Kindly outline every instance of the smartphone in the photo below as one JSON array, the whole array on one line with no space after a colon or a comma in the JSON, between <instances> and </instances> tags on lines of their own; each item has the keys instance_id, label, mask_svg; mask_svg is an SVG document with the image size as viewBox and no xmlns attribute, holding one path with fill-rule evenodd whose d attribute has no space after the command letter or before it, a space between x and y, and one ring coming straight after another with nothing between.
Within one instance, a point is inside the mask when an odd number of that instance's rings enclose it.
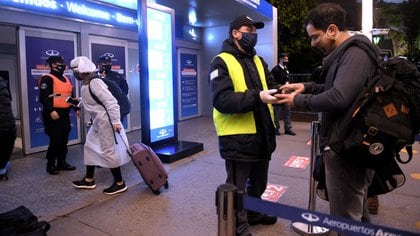
<instances>
[{"instance_id":1,"label":"smartphone","mask_svg":"<svg viewBox=\"0 0 420 236\"><path fill-rule=\"evenodd\" d=\"M76 107L80 107L81 101L79 101L69 96L69 97L66 98L66 102L71 104Z\"/></svg>"}]
</instances>

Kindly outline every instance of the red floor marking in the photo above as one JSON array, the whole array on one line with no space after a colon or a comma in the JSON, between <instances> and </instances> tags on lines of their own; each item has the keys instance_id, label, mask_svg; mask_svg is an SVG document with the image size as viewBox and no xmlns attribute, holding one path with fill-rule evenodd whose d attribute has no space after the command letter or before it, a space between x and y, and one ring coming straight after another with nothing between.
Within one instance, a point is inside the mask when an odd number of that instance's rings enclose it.
<instances>
[{"instance_id":1,"label":"red floor marking","mask_svg":"<svg viewBox=\"0 0 420 236\"><path fill-rule=\"evenodd\" d=\"M293 155L295 156L290 157L288 161L283 165L285 166L294 168L298 168L305 169L308 165L310 161L311 160L307 157L297 156Z\"/></svg>"},{"instance_id":2,"label":"red floor marking","mask_svg":"<svg viewBox=\"0 0 420 236\"><path fill-rule=\"evenodd\" d=\"M280 198L285 192L287 188L287 186L277 185L268 183L267 186L267 187L261 198L264 200L272 202L277 202Z\"/></svg>"}]
</instances>

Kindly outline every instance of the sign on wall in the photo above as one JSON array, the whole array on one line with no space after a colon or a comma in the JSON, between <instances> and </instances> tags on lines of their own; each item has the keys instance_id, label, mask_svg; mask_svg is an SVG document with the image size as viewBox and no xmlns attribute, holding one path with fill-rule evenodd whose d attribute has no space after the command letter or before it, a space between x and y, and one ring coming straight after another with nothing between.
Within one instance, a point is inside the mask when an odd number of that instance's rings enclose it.
<instances>
[{"instance_id":1,"label":"sign on wall","mask_svg":"<svg viewBox=\"0 0 420 236\"><path fill-rule=\"evenodd\" d=\"M179 62L180 70L180 82L179 86L180 94L179 102L180 106L180 120L197 116L199 115L198 92L198 61L197 54L191 53L180 52L180 64Z\"/></svg>"},{"instance_id":2,"label":"sign on wall","mask_svg":"<svg viewBox=\"0 0 420 236\"><path fill-rule=\"evenodd\" d=\"M38 80L42 77L41 76L50 72L48 65L46 65L46 60L49 56L62 55L65 59L65 63L67 67L64 73L71 81L74 87L76 83L69 68L69 62L73 59L75 54L74 49L75 48L74 41L70 40L65 40L26 36L25 38L26 56L27 92L26 90L29 115L30 148L34 148L48 145L49 139L45 132L42 117L42 105L39 100ZM70 112L71 130L69 137L69 141L79 139L78 134L77 123L78 121L75 112Z\"/></svg>"}]
</instances>

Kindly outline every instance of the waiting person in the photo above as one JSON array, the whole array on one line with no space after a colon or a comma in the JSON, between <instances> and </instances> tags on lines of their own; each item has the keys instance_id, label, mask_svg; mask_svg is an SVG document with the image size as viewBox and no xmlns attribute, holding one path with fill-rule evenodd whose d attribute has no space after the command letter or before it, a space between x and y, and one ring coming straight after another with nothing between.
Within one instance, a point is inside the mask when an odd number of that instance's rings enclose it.
<instances>
[{"instance_id":1,"label":"waiting person","mask_svg":"<svg viewBox=\"0 0 420 236\"><path fill-rule=\"evenodd\" d=\"M100 56L98 60L99 73L101 77L101 78L108 79L115 82L121 89L124 94L128 96L129 89L128 84L124 76L112 70L112 59L109 55L105 54L101 56ZM121 117L121 121L125 121L125 117Z\"/></svg>"},{"instance_id":2,"label":"waiting person","mask_svg":"<svg viewBox=\"0 0 420 236\"><path fill-rule=\"evenodd\" d=\"M361 97L365 94L367 81L373 76L376 70L376 64L365 51L354 44L356 42L366 45L373 53L379 57L379 51L366 36L362 35L351 36L345 29L345 17L346 13L340 5L333 3L323 3L308 12L306 20L306 30L311 40L311 46L321 50L325 55L322 66L325 79L325 84L315 84L314 82L283 85L280 89L295 90L290 94L281 94L275 95L283 103L293 106L306 108L316 112L322 112L321 126L319 135L320 141L320 148L323 152L326 172L326 185L328 193L331 214L356 220L361 222L366 204L367 192L373 177L374 170L363 168L352 162L350 157L355 155L343 148L344 136L348 130L356 98Z\"/></svg>"},{"instance_id":3,"label":"waiting person","mask_svg":"<svg viewBox=\"0 0 420 236\"><path fill-rule=\"evenodd\" d=\"M273 109L269 103L277 102L276 98L271 95L278 89L268 90L270 88L277 88L264 60L256 54L255 46L257 42L257 34L256 30L264 27L264 22L256 22L247 16L241 16L230 22L229 36L223 43L221 52L211 61L210 72L210 84L213 106L213 118L219 141L219 149L221 156L225 161L227 176L226 182L237 186L238 193L260 198L266 188L268 175L269 163L272 154L276 147L276 143L274 130ZM277 218L275 217L240 209L237 213L236 235L252 235L249 225L261 224L265 225L276 224Z\"/></svg>"},{"instance_id":4,"label":"waiting person","mask_svg":"<svg viewBox=\"0 0 420 236\"><path fill-rule=\"evenodd\" d=\"M284 124L284 133L290 135L297 135L292 129L291 119L290 114L290 107L286 104L278 104L274 106L274 110L275 132L276 135L280 135L280 124L279 122L281 114L283 113L283 116L282 116ZM289 60L287 53L281 53L279 59L279 63L272 68L271 72L273 76L276 83L283 85L289 83L289 71L287 67Z\"/></svg>"},{"instance_id":5,"label":"waiting person","mask_svg":"<svg viewBox=\"0 0 420 236\"><path fill-rule=\"evenodd\" d=\"M67 97L73 97L73 86L70 79L63 75L66 68L63 56L50 56L46 61L50 68L50 73L42 76L39 81L39 93L40 101L43 106L42 114L45 132L49 137L49 144L46 156L47 162L46 170L50 175L54 175L58 174L60 170L71 171L77 168L66 161L68 149L67 147L69 135L71 130L70 118L69 114L71 109L74 108L79 117L79 109L66 101Z\"/></svg>"},{"instance_id":6,"label":"waiting person","mask_svg":"<svg viewBox=\"0 0 420 236\"><path fill-rule=\"evenodd\" d=\"M120 115L119 106L115 98L108 89L106 85L102 80L97 78L96 67L86 56L75 57L71 62L71 68L76 78L82 81L81 93L82 99L82 103L84 110L88 112L92 119L92 125L87 134L84 149L84 163L86 166L86 175L81 181L73 181L73 187L80 189L94 189L96 186L94 176L95 166L110 168L114 181L110 187L103 190L104 193L110 195L123 192L127 190L127 186L123 180L120 167L131 160L128 155L126 147L123 142L128 144L128 140L120 120ZM92 93L102 102L103 106L94 100Z\"/></svg>"},{"instance_id":7,"label":"waiting person","mask_svg":"<svg viewBox=\"0 0 420 236\"><path fill-rule=\"evenodd\" d=\"M16 128L14 116L12 110L11 101L12 99L9 87L9 81L1 77L0 78L0 149L2 153L0 156L0 181L9 179L7 173L10 166L10 162L9 161L13 150L16 137Z\"/></svg>"}]
</instances>

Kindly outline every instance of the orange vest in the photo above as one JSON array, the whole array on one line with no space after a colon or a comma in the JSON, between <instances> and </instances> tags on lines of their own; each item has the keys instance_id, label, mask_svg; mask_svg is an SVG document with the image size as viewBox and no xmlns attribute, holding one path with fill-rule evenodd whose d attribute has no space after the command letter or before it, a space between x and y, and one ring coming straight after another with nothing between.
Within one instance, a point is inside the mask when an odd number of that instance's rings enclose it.
<instances>
[{"instance_id":1,"label":"orange vest","mask_svg":"<svg viewBox=\"0 0 420 236\"><path fill-rule=\"evenodd\" d=\"M50 94L49 97L53 97L53 107L56 108L68 108L72 105L66 102L66 98L72 95L72 90L73 88L70 80L65 76L62 76L66 79L65 83L55 76L51 74L47 74L42 77L47 76L51 77L52 78L53 84L53 94ZM39 84L41 80L40 78L39 82Z\"/></svg>"}]
</instances>

